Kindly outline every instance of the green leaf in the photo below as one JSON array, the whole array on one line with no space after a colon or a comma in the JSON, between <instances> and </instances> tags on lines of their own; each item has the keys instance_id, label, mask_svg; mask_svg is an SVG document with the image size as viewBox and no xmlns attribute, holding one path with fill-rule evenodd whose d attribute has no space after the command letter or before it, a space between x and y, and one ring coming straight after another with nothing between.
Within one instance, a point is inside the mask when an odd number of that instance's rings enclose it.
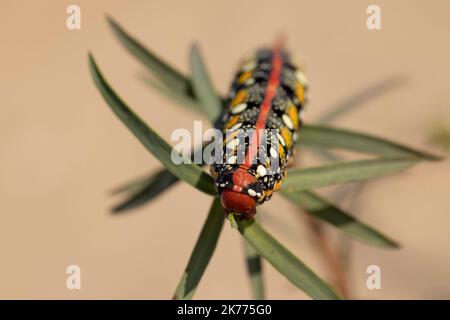
<instances>
[{"instance_id":1,"label":"green leaf","mask_svg":"<svg viewBox=\"0 0 450 320\"><path fill-rule=\"evenodd\" d=\"M159 195L179 181L178 177L174 176L171 172L165 169L159 169L156 173L149 177L144 181L141 180L137 181L137 185L133 188L131 196L121 203L117 205L112 209L113 213L121 213L128 210L138 207L154 199L159 196Z\"/></svg>"},{"instance_id":2,"label":"green leaf","mask_svg":"<svg viewBox=\"0 0 450 320\"><path fill-rule=\"evenodd\" d=\"M204 224L188 263L174 294L173 299L180 300L187 300L192 298L204 272L213 254L224 223L224 214L222 210L219 198L215 198L213 202L207 218Z\"/></svg>"},{"instance_id":3,"label":"green leaf","mask_svg":"<svg viewBox=\"0 0 450 320\"><path fill-rule=\"evenodd\" d=\"M339 295L333 290L309 268L283 246L266 231L253 219L238 222L240 232L253 248L291 282L311 297L315 299L340 299Z\"/></svg>"},{"instance_id":4,"label":"green leaf","mask_svg":"<svg viewBox=\"0 0 450 320\"><path fill-rule=\"evenodd\" d=\"M187 108L193 111L203 114L203 108L199 104L197 100L189 94L181 93L173 90L172 88L168 87L164 84L157 81L146 75L139 76L142 81L153 89L157 91L164 96L168 98L174 102L180 107Z\"/></svg>"},{"instance_id":5,"label":"green leaf","mask_svg":"<svg viewBox=\"0 0 450 320\"><path fill-rule=\"evenodd\" d=\"M371 227L359 221L336 206L311 191L293 192L288 192L285 190L281 190L282 195L291 201L299 205L309 213L322 220L333 225L353 239L358 240L367 244L381 247L398 248L398 244Z\"/></svg>"},{"instance_id":6,"label":"green leaf","mask_svg":"<svg viewBox=\"0 0 450 320\"><path fill-rule=\"evenodd\" d=\"M229 221L230 225L230 227L234 229L238 229L237 222L235 218L235 214L231 212L227 213L227 220Z\"/></svg>"},{"instance_id":7,"label":"green leaf","mask_svg":"<svg viewBox=\"0 0 450 320\"><path fill-rule=\"evenodd\" d=\"M418 162L418 158L381 158L377 159L364 160L345 162L340 162L322 166L303 169L291 169L283 184L283 188L288 192L300 191L348 182L359 181L377 177L400 171L412 166Z\"/></svg>"},{"instance_id":8,"label":"green leaf","mask_svg":"<svg viewBox=\"0 0 450 320\"><path fill-rule=\"evenodd\" d=\"M262 276L262 264L261 257L258 253L247 241L243 241L247 269L250 279L250 283L254 299L261 300L265 299L265 293L264 284Z\"/></svg>"},{"instance_id":9,"label":"green leaf","mask_svg":"<svg viewBox=\"0 0 450 320\"><path fill-rule=\"evenodd\" d=\"M132 37L116 22L111 17L107 17L108 22L114 33L127 50L149 69L154 73L156 77L168 87L177 92L182 92L185 94L192 96L190 80L188 78L171 66Z\"/></svg>"},{"instance_id":10,"label":"green leaf","mask_svg":"<svg viewBox=\"0 0 450 320\"><path fill-rule=\"evenodd\" d=\"M341 161L340 157L339 157L332 152L334 151L326 149L319 146L311 146L313 145L307 147L313 153L319 157L323 160L327 162L334 162Z\"/></svg>"},{"instance_id":11,"label":"green leaf","mask_svg":"<svg viewBox=\"0 0 450 320\"><path fill-rule=\"evenodd\" d=\"M115 193L128 192L130 195L122 202L113 208L113 212L117 213L126 211L140 206L154 199L179 181L178 177L174 176L171 172L166 169L161 169L156 172L146 177L137 179L122 186L113 192ZM203 155L203 147L195 149L191 156L193 162L197 154Z\"/></svg>"},{"instance_id":12,"label":"green leaf","mask_svg":"<svg viewBox=\"0 0 450 320\"><path fill-rule=\"evenodd\" d=\"M417 157L429 160L439 160L440 158L436 156L404 146L403 145L369 135L348 130L318 125L304 125L299 141L300 144L308 146L319 146L325 148L338 148L351 150L360 152L385 156L410 156Z\"/></svg>"},{"instance_id":13,"label":"green leaf","mask_svg":"<svg viewBox=\"0 0 450 320\"><path fill-rule=\"evenodd\" d=\"M153 81L145 80L150 85L167 96L175 100L184 106L188 106L197 111L202 110L211 122L215 121L222 111L223 101L216 93L212 86L200 55L198 51L194 46L191 52L191 64L193 75L192 79L184 75L136 40L130 35L111 17L106 17L114 33L127 50L149 69L164 85L164 87Z\"/></svg>"},{"instance_id":14,"label":"green leaf","mask_svg":"<svg viewBox=\"0 0 450 320\"><path fill-rule=\"evenodd\" d=\"M89 61L90 71L96 85L105 100L118 117L139 140L171 173L200 190L208 194L214 195L216 193L213 179L199 167L197 165L184 163L177 165L171 160L172 147L166 142L152 129L145 124L121 99L112 89L103 77L96 64L93 57L89 54Z\"/></svg>"},{"instance_id":15,"label":"green leaf","mask_svg":"<svg viewBox=\"0 0 450 320\"><path fill-rule=\"evenodd\" d=\"M124 193L136 193L146 188L149 183L154 180L154 173L151 173L151 174L137 178L131 181L125 183L117 187L111 191L111 195L116 195ZM166 171L168 170L164 169L162 169Z\"/></svg>"},{"instance_id":16,"label":"green leaf","mask_svg":"<svg viewBox=\"0 0 450 320\"><path fill-rule=\"evenodd\" d=\"M398 87L406 82L406 78L401 75L397 75L377 83L356 94L353 95L334 107L328 112L321 117L318 122L321 123L328 123L345 114L353 110L357 107L363 105L363 103L380 95L383 93Z\"/></svg>"},{"instance_id":17,"label":"green leaf","mask_svg":"<svg viewBox=\"0 0 450 320\"><path fill-rule=\"evenodd\" d=\"M222 111L222 101L216 93L212 84L206 68L200 53L196 45L193 45L191 51L190 59L191 63L192 75L192 81L193 89L198 100L208 118L212 122L216 121Z\"/></svg>"}]
</instances>

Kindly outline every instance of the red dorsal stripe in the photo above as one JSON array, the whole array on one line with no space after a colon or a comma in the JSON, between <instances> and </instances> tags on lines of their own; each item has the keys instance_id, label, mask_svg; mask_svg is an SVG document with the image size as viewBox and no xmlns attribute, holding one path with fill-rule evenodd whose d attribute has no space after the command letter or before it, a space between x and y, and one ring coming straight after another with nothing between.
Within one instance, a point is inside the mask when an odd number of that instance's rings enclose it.
<instances>
[{"instance_id":1,"label":"red dorsal stripe","mask_svg":"<svg viewBox=\"0 0 450 320\"><path fill-rule=\"evenodd\" d=\"M263 101L260 107L260 111L256 123L256 132L254 132L250 138L249 148L246 155L245 162L243 166L246 168L250 168L254 160L257 155L260 144L261 143L259 134L260 130L264 129L266 125L267 118L271 107L273 99L279 86L282 67L281 43L274 46L271 63L272 67L270 74Z\"/></svg>"}]
</instances>

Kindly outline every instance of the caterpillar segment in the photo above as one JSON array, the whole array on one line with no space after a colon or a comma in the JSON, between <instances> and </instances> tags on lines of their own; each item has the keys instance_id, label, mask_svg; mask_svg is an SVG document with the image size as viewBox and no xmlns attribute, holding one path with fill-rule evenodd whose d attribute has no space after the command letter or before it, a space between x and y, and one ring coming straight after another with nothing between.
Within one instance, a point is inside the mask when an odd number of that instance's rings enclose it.
<instances>
[{"instance_id":1,"label":"caterpillar segment","mask_svg":"<svg viewBox=\"0 0 450 320\"><path fill-rule=\"evenodd\" d=\"M243 62L232 83L228 97L220 128L223 133L223 161L212 165L211 170L216 182L216 187L220 196L222 205L227 214L232 213L238 219L251 219L256 213L256 206L262 204L270 199L273 193L280 188L285 177L287 165L293 153L295 144L302 122L302 114L307 88L305 76L298 66L294 63L287 52L281 46L277 45L272 48L259 50Z\"/></svg>"}]
</instances>

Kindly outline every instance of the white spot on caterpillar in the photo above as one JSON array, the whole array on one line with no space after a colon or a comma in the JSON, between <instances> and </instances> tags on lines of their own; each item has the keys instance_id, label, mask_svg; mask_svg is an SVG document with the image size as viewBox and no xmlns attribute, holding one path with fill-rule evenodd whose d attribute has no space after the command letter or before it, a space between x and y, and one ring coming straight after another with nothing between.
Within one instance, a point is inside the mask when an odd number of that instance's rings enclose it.
<instances>
[{"instance_id":1,"label":"white spot on caterpillar","mask_svg":"<svg viewBox=\"0 0 450 320\"><path fill-rule=\"evenodd\" d=\"M234 139L229 142L228 143L226 146L227 148L232 150L233 149L237 146L238 146L239 142L239 139Z\"/></svg>"},{"instance_id":2,"label":"white spot on caterpillar","mask_svg":"<svg viewBox=\"0 0 450 320\"><path fill-rule=\"evenodd\" d=\"M255 197L257 193L256 192L256 191L252 189L248 189L248 194L253 197Z\"/></svg>"},{"instance_id":3,"label":"white spot on caterpillar","mask_svg":"<svg viewBox=\"0 0 450 320\"><path fill-rule=\"evenodd\" d=\"M288 115L287 114L283 114L282 117L282 119L286 126L291 130L294 128L292 121Z\"/></svg>"},{"instance_id":4,"label":"white spot on caterpillar","mask_svg":"<svg viewBox=\"0 0 450 320\"><path fill-rule=\"evenodd\" d=\"M265 176L267 172L266 168L262 165L259 165L257 168L257 174L261 177Z\"/></svg>"},{"instance_id":5,"label":"white spot on caterpillar","mask_svg":"<svg viewBox=\"0 0 450 320\"><path fill-rule=\"evenodd\" d=\"M299 82L304 86L308 85L307 84L307 80L303 72L299 70L297 70L296 73L296 77Z\"/></svg>"},{"instance_id":6,"label":"white spot on caterpillar","mask_svg":"<svg viewBox=\"0 0 450 320\"><path fill-rule=\"evenodd\" d=\"M254 60L252 60L244 64L244 66L242 68L243 71L248 71L254 69L256 66L256 64Z\"/></svg>"},{"instance_id":7,"label":"white spot on caterpillar","mask_svg":"<svg viewBox=\"0 0 450 320\"><path fill-rule=\"evenodd\" d=\"M283 137L282 137L280 133L277 132L277 137L282 146L285 146L285 141Z\"/></svg>"},{"instance_id":8,"label":"white spot on caterpillar","mask_svg":"<svg viewBox=\"0 0 450 320\"><path fill-rule=\"evenodd\" d=\"M253 78L249 78L249 79L245 81L245 85L249 86L255 83L255 79Z\"/></svg>"},{"instance_id":9,"label":"white spot on caterpillar","mask_svg":"<svg viewBox=\"0 0 450 320\"><path fill-rule=\"evenodd\" d=\"M233 155L235 156L232 156L227 159L227 163L230 164L235 164L237 161L237 156Z\"/></svg>"},{"instance_id":10,"label":"white spot on caterpillar","mask_svg":"<svg viewBox=\"0 0 450 320\"><path fill-rule=\"evenodd\" d=\"M270 149L270 153L271 157L276 158L278 155L277 151L272 147Z\"/></svg>"},{"instance_id":11,"label":"white spot on caterpillar","mask_svg":"<svg viewBox=\"0 0 450 320\"><path fill-rule=\"evenodd\" d=\"M232 127L228 130L233 131L241 127L242 125L242 123L236 123L236 124L232 126Z\"/></svg>"},{"instance_id":12,"label":"white spot on caterpillar","mask_svg":"<svg viewBox=\"0 0 450 320\"><path fill-rule=\"evenodd\" d=\"M247 108L247 104L246 103L243 103L239 104L232 108L231 113L233 114L237 114L243 111Z\"/></svg>"}]
</instances>

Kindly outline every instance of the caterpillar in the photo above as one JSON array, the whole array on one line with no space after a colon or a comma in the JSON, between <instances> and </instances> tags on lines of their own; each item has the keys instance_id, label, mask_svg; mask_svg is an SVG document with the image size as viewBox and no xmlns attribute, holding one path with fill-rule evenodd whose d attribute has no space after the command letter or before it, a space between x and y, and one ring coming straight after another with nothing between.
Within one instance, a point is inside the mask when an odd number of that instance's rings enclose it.
<instances>
[{"instance_id":1,"label":"caterpillar","mask_svg":"<svg viewBox=\"0 0 450 320\"><path fill-rule=\"evenodd\" d=\"M220 121L219 128L224 136L222 147L221 160L211 166L211 172L215 180L216 188L220 196L222 206L226 213L235 215L239 220L251 219L256 213L256 206L261 204L270 199L273 193L281 187L283 180L286 176L286 168L294 150L294 146L302 123L302 113L307 87L306 79L300 68L296 65L280 43L276 43L272 48L260 49L243 61L233 81L225 104L226 108Z\"/></svg>"}]
</instances>

